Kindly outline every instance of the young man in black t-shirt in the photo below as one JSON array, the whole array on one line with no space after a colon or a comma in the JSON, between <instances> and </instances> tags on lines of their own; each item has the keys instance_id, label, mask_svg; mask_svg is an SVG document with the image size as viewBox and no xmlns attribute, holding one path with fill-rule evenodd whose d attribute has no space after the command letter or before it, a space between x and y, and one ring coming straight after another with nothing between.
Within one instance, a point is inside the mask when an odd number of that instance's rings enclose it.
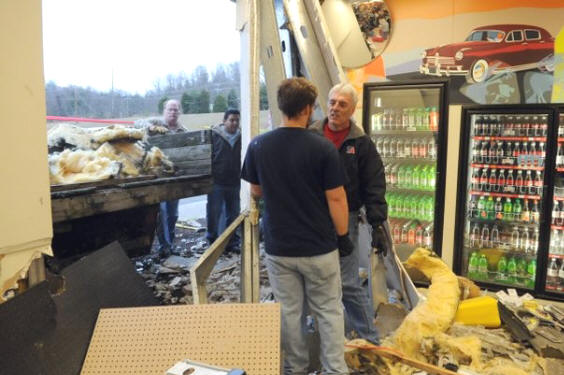
<instances>
[{"instance_id":1,"label":"young man in black t-shirt","mask_svg":"<svg viewBox=\"0 0 564 375\"><path fill-rule=\"evenodd\" d=\"M312 113L317 91L310 82L302 78L292 78L282 82L278 89L278 105L283 114L283 122L280 128L257 137L249 144L242 171L242 178L250 183L252 196L264 198L264 233L267 269L274 295L281 304L282 314L282 347L284 354L284 374L306 374L309 363L307 341L301 323L305 298L318 323L321 341L320 355L324 374L349 374L344 359L344 331L339 255L351 254L353 246L348 237L348 207L343 186L345 179L337 151L329 141L305 129Z\"/></svg>"}]
</instances>

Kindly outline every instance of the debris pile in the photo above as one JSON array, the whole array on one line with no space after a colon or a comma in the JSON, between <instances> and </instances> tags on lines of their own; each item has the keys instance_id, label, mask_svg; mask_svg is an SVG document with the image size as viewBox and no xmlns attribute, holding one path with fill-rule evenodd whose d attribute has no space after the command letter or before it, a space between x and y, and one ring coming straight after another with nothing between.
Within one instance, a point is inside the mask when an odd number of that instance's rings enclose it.
<instances>
[{"instance_id":1,"label":"debris pile","mask_svg":"<svg viewBox=\"0 0 564 375\"><path fill-rule=\"evenodd\" d=\"M188 222L179 221L176 226L176 239L174 248L171 256L162 259L158 253L158 245L156 240L151 254L133 259L139 274L146 280L146 284L152 288L156 297L160 299L162 304L168 305L193 303L193 287L190 282L190 269L207 249L208 244L205 238L205 218ZM236 303L240 301L240 255L233 253L224 253L220 257L209 277L207 285L209 303ZM264 263L261 258L260 281L261 302L272 301L273 297Z\"/></svg>"},{"instance_id":2,"label":"debris pile","mask_svg":"<svg viewBox=\"0 0 564 375\"><path fill-rule=\"evenodd\" d=\"M461 373L487 375L539 375L550 374L547 363L554 361L539 357L538 350L532 350L530 342L518 340L506 323L504 328L488 329L481 326L468 326L454 322L462 291L467 290L469 295L475 295L475 289L466 282L458 279L438 257L432 255L430 251L418 248L407 261L408 266L417 268L431 280L426 301L422 302L408 314L398 329L384 340L381 347L377 347L361 339L348 341L346 351L346 359L349 366L355 370L368 374L380 374L401 375L414 374L423 369L429 373L441 373L435 370L451 369L454 374L458 369ZM553 326L558 326L561 322L553 321ZM505 324L504 315L500 314Z\"/></svg>"}]
</instances>

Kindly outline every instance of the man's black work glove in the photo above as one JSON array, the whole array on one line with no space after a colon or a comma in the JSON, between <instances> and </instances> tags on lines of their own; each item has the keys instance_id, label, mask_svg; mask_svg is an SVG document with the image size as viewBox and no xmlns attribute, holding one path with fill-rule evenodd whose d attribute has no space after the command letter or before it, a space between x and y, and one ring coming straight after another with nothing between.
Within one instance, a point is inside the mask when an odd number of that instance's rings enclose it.
<instances>
[{"instance_id":1,"label":"man's black work glove","mask_svg":"<svg viewBox=\"0 0 564 375\"><path fill-rule=\"evenodd\" d=\"M353 251L354 246L352 242L349 237L348 233L345 234L340 236L337 236L338 248L340 257L342 257L350 255Z\"/></svg>"},{"instance_id":2,"label":"man's black work glove","mask_svg":"<svg viewBox=\"0 0 564 375\"><path fill-rule=\"evenodd\" d=\"M387 238L384 227L380 224L373 227L372 234L372 242L371 244L374 249L376 254L381 254L386 257L387 251Z\"/></svg>"}]
</instances>

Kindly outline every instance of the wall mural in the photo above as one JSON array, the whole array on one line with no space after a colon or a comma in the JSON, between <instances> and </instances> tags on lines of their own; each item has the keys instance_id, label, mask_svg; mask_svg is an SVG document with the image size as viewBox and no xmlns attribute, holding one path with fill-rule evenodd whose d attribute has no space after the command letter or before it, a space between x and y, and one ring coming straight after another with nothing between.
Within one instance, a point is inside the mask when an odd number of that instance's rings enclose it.
<instances>
[{"instance_id":1,"label":"wall mural","mask_svg":"<svg viewBox=\"0 0 564 375\"><path fill-rule=\"evenodd\" d=\"M514 0L509 7L506 2L491 0L488 4L464 0L410 1L395 1L388 0L387 4L395 27L388 46L379 59L360 69L347 71L347 76L357 88L361 88L363 82L356 82L361 76L367 81L407 80L444 77L449 79L449 97L451 104L472 104L546 103L556 100L552 93L555 67L559 62L564 70L564 55L555 55L555 37L564 24L564 3L547 0L542 5L531 7L530 2ZM384 67L380 75L369 75L358 70L375 72L372 63ZM564 102L564 71L561 82L562 94L558 101ZM418 12L425 7L429 9L428 13Z\"/></svg>"}]
</instances>

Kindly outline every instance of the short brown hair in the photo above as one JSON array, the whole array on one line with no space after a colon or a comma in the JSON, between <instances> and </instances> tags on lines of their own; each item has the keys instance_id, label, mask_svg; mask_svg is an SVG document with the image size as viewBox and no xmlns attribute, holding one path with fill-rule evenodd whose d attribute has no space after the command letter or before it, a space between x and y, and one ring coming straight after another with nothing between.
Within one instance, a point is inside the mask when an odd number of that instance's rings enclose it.
<instances>
[{"instance_id":1,"label":"short brown hair","mask_svg":"<svg viewBox=\"0 0 564 375\"><path fill-rule=\"evenodd\" d=\"M287 79L281 82L278 88L277 97L279 109L289 118L295 118L306 106L314 104L318 94L317 89L310 81L302 77L294 78Z\"/></svg>"}]
</instances>

